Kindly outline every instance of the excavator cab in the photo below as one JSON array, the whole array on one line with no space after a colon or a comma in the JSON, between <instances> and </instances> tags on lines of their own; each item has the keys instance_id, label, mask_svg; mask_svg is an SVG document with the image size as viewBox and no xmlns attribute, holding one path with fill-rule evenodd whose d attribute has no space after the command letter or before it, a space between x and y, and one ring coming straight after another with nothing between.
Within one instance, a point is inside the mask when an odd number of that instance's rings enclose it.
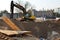
<instances>
[{"instance_id":1,"label":"excavator cab","mask_svg":"<svg viewBox=\"0 0 60 40\"><path fill-rule=\"evenodd\" d=\"M26 9L22 6L17 3L15 5L13 1L11 1L11 14L10 18L14 18L13 17L14 6L23 11L23 18L22 16L21 21L27 21L27 20L31 21L35 20L35 16L30 13L26 12Z\"/></svg>"},{"instance_id":2,"label":"excavator cab","mask_svg":"<svg viewBox=\"0 0 60 40\"><path fill-rule=\"evenodd\" d=\"M31 15L31 13L27 13L27 14L23 16L21 21L34 21L35 20L35 16Z\"/></svg>"}]
</instances>

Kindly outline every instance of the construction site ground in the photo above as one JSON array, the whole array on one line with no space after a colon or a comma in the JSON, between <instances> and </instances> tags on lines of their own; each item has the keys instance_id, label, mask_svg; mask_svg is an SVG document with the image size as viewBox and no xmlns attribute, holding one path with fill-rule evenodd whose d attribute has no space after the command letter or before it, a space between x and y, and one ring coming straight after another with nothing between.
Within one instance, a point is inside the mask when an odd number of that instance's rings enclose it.
<instances>
[{"instance_id":1,"label":"construction site ground","mask_svg":"<svg viewBox=\"0 0 60 40\"><path fill-rule=\"evenodd\" d=\"M43 38L47 38L48 34L47 36L48 32L53 31L55 31L59 33L60 35L60 20L55 21L57 20L51 20L40 22L30 22L32 21L28 22L22 22L15 19L11 19L12 22L14 23L23 31L28 30L26 31L31 31L33 33L31 34L35 36L33 37L40 38L42 35ZM13 30L8 26L10 25L7 25L1 18L0 20L0 29L6 29Z\"/></svg>"}]
</instances>

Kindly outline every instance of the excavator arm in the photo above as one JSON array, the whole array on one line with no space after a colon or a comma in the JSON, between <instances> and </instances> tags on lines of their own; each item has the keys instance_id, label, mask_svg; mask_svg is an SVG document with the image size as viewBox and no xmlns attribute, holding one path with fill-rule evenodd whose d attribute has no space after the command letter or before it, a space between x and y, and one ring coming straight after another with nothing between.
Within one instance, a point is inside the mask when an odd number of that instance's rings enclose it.
<instances>
[{"instance_id":1,"label":"excavator arm","mask_svg":"<svg viewBox=\"0 0 60 40\"><path fill-rule=\"evenodd\" d=\"M17 3L15 5L13 1L11 1L11 14L10 18L13 18L14 6L23 11L23 15L27 14L26 13L26 9L22 6Z\"/></svg>"},{"instance_id":2,"label":"excavator arm","mask_svg":"<svg viewBox=\"0 0 60 40\"><path fill-rule=\"evenodd\" d=\"M34 21L35 20L35 16L30 13L26 12L26 9L24 7L17 3L14 3L12 0L11 3L11 14L10 18L13 18L14 6L23 11L23 16L21 20L22 21L27 21L25 20Z\"/></svg>"}]
</instances>

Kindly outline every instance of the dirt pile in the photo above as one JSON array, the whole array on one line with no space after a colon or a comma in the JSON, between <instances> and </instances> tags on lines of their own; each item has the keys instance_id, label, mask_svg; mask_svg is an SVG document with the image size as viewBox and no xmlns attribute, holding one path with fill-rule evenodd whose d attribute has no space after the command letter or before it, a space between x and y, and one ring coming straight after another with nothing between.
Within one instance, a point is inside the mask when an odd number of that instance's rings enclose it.
<instances>
[{"instance_id":1,"label":"dirt pile","mask_svg":"<svg viewBox=\"0 0 60 40\"><path fill-rule=\"evenodd\" d=\"M1 18L0 21L0 29L10 29L8 30L12 29L8 26L10 25L7 25Z\"/></svg>"},{"instance_id":2,"label":"dirt pile","mask_svg":"<svg viewBox=\"0 0 60 40\"><path fill-rule=\"evenodd\" d=\"M12 19L12 23L13 21L20 29L26 31L24 30L32 31L32 34L37 37L41 37L42 35L43 38L47 38L47 35L49 31L55 31L59 33L60 33L59 29L60 31L60 20L57 21L53 20L50 21L50 20L42 22L22 22ZM8 27L8 29L10 29L8 25L2 20L0 20L0 26Z\"/></svg>"},{"instance_id":3,"label":"dirt pile","mask_svg":"<svg viewBox=\"0 0 60 40\"><path fill-rule=\"evenodd\" d=\"M39 37L44 36L42 37L47 38L47 32L51 30L50 29L48 26L47 28L48 24L47 22L22 22L14 20L12 20L15 24L23 30L33 31L32 32L32 34L37 37Z\"/></svg>"},{"instance_id":4,"label":"dirt pile","mask_svg":"<svg viewBox=\"0 0 60 40\"><path fill-rule=\"evenodd\" d=\"M55 31L59 33L60 33L59 29L60 31L60 22L58 20L58 22L55 20L50 20L42 22L22 22L14 20L13 21L14 23L23 30L33 31L32 32L32 34L37 37L41 37L41 36L45 38L47 38L47 35L49 31Z\"/></svg>"}]
</instances>

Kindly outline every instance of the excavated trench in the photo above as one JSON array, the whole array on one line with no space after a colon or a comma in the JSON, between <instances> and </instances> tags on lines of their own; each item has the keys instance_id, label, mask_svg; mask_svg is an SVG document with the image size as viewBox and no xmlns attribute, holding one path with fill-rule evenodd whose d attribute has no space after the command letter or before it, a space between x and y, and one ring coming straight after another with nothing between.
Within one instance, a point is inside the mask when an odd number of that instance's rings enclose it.
<instances>
[{"instance_id":1,"label":"excavated trench","mask_svg":"<svg viewBox=\"0 0 60 40\"><path fill-rule=\"evenodd\" d=\"M60 22L51 21L39 22L22 22L12 19L10 20L17 25L20 29L26 31L24 30L31 31L32 32L32 36L33 35L36 37L41 38L39 37L47 38L47 36L48 32L53 30L59 33L60 33L59 29L60 31ZM9 27L7 29L11 30L11 28L2 20L0 20L0 26L6 27ZM1 28L2 27L0 27L0 28Z\"/></svg>"},{"instance_id":2,"label":"excavated trench","mask_svg":"<svg viewBox=\"0 0 60 40\"><path fill-rule=\"evenodd\" d=\"M32 34L37 37L40 38L40 37L47 38L48 34L48 32L55 31L59 33L60 33L59 29L60 31L60 22L58 20L58 22L55 20L48 21L40 22L22 22L14 20L12 20L20 29L25 30L32 31Z\"/></svg>"},{"instance_id":3,"label":"excavated trench","mask_svg":"<svg viewBox=\"0 0 60 40\"><path fill-rule=\"evenodd\" d=\"M25 30L32 31L32 34L37 37L38 37L38 38L42 36L43 38L47 38L48 31L51 31L49 27L48 28L48 23L44 22L22 22L14 20L12 20L21 30Z\"/></svg>"}]
</instances>

